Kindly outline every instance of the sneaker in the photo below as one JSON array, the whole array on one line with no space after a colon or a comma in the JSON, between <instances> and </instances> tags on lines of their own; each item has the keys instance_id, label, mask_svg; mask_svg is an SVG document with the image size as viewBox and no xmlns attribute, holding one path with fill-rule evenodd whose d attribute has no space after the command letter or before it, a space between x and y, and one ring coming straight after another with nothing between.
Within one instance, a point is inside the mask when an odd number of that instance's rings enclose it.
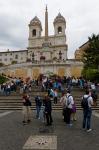
<instances>
[{"instance_id":1,"label":"sneaker","mask_svg":"<svg viewBox=\"0 0 99 150\"><path fill-rule=\"evenodd\" d=\"M70 123L69 125L70 127L74 125Z\"/></svg>"},{"instance_id":2,"label":"sneaker","mask_svg":"<svg viewBox=\"0 0 99 150\"><path fill-rule=\"evenodd\" d=\"M92 130L93 129L88 129L87 132L91 132Z\"/></svg>"},{"instance_id":3,"label":"sneaker","mask_svg":"<svg viewBox=\"0 0 99 150\"><path fill-rule=\"evenodd\" d=\"M25 123L27 122L23 120L22 122Z\"/></svg>"},{"instance_id":4,"label":"sneaker","mask_svg":"<svg viewBox=\"0 0 99 150\"><path fill-rule=\"evenodd\" d=\"M72 127L74 125L70 123L71 124L66 124L70 127Z\"/></svg>"},{"instance_id":5,"label":"sneaker","mask_svg":"<svg viewBox=\"0 0 99 150\"><path fill-rule=\"evenodd\" d=\"M28 119L27 122L28 123L30 123L32 121Z\"/></svg>"}]
</instances>

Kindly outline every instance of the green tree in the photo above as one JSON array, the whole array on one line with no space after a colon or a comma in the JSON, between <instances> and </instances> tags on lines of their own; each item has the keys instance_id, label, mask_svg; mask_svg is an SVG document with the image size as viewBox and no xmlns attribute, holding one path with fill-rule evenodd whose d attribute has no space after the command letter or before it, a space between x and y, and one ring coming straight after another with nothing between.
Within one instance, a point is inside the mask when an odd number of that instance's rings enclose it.
<instances>
[{"instance_id":1,"label":"green tree","mask_svg":"<svg viewBox=\"0 0 99 150\"><path fill-rule=\"evenodd\" d=\"M1 75L0 76L0 84L2 84L7 81L9 80L5 77Z\"/></svg>"},{"instance_id":2,"label":"green tree","mask_svg":"<svg viewBox=\"0 0 99 150\"><path fill-rule=\"evenodd\" d=\"M13 64L17 64L17 61L14 60L10 63Z\"/></svg>"},{"instance_id":3,"label":"green tree","mask_svg":"<svg viewBox=\"0 0 99 150\"><path fill-rule=\"evenodd\" d=\"M92 37L89 37L89 42L88 40L89 46L88 47L84 52L83 56L84 68L88 68L99 69L99 35L97 35L93 34Z\"/></svg>"},{"instance_id":4,"label":"green tree","mask_svg":"<svg viewBox=\"0 0 99 150\"><path fill-rule=\"evenodd\" d=\"M84 70L83 68L82 75L86 78L92 80L97 80L97 75L99 75L99 34L97 35L93 34L92 37L87 38L89 39L88 41L89 45L87 49L85 49L83 56Z\"/></svg>"},{"instance_id":5,"label":"green tree","mask_svg":"<svg viewBox=\"0 0 99 150\"><path fill-rule=\"evenodd\" d=\"M2 63L0 63L0 67L4 66L4 64Z\"/></svg>"}]
</instances>

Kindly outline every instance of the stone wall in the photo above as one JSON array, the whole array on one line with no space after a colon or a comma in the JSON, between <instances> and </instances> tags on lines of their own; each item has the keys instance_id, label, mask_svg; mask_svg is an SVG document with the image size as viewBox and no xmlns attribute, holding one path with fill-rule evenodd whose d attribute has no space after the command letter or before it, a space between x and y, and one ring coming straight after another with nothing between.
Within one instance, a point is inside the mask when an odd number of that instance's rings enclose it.
<instances>
[{"instance_id":1,"label":"stone wall","mask_svg":"<svg viewBox=\"0 0 99 150\"><path fill-rule=\"evenodd\" d=\"M81 76L81 72L83 68L83 63L78 61L75 61L71 60L73 61L68 61L60 63L58 62L46 63L42 62L35 64L30 63L26 63L20 64L12 65L5 67L0 68L0 73L5 73L5 74L10 76L17 77L27 78L28 77L37 79L36 78L41 74L47 74L51 73L56 74L60 76L73 76L77 77Z\"/></svg>"}]
</instances>

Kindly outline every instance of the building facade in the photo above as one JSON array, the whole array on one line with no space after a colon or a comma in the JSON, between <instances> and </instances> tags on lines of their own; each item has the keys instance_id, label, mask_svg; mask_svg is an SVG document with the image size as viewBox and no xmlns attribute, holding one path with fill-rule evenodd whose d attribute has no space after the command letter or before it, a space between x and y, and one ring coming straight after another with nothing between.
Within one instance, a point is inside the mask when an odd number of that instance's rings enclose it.
<instances>
[{"instance_id":1,"label":"building facade","mask_svg":"<svg viewBox=\"0 0 99 150\"><path fill-rule=\"evenodd\" d=\"M0 63L2 63L4 65L10 65L16 63L23 63L27 61L28 55L28 51L26 50L14 51L10 51L8 50L4 52L0 52Z\"/></svg>"},{"instance_id":2,"label":"building facade","mask_svg":"<svg viewBox=\"0 0 99 150\"><path fill-rule=\"evenodd\" d=\"M24 78L27 77L37 78L40 74L46 74L51 73L56 74L60 76L79 76L81 75L81 71L83 67L83 66L82 62L74 60L68 60L67 56L68 46L66 42L66 36L65 32L66 28L66 21L64 17L59 13L56 17L53 22L54 30L54 34L50 36L48 32L49 31L48 22L48 11L46 6L45 17L45 34L46 35L42 36L42 26L41 22L37 16L36 16L30 21L29 26L29 30L28 45L27 50L15 51L0 52L0 59L2 63L10 66L5 66L1 68L0 67L0 72L11 76L24 77ZM15 65L10 65L13 64Z\"/></svg>"},{"instance_id":3,"label":"building facade","mask_svg":"<svg viewBox=\"0 0 99 150\"><path fill-rule=\"evenodd\" d=\"M89 42L87 40L87 42L80 46L79 49L78 48L75 52L75 59L78 60L82 60L84 52L88 47L89 46Z\"/></svg>"},{"instance_id":4,"label":"building facade","mask_svg":"<svg viewBox=\"0 0 99 150\"><path fill-rule=\"evenodd\" d=\"M54 35L50 36L49 37L48 30L48 13L47 8L46 6L45 17L45 36L41 36L42 34L42 26L41 22L37 16L33 18L30 22L29 27L29 31L28 48L28 58L33 61L40 61L44 60L45 61L50 61L48 62L55 60L62 61L66 61L67 57L67 50L66 37L65 33L66 27L66 21L64 17L59 13L57 17L55 18L53 22L54 28Z\"/></svg>"}]
</instances>

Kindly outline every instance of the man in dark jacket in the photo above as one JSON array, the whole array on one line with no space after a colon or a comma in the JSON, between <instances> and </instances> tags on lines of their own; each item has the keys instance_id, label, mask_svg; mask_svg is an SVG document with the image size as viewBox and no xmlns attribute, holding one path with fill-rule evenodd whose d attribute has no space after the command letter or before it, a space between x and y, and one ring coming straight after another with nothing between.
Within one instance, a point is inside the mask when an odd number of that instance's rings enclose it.
<instances>
[{"instance_id":1,"label":"man in dark jacket","mask_svg":"<svg viewBox=\"0 0 99 150\"><path fill-rule=\"evenodd\" d=\"M46 96L45 99L45 113L46 117L47 125L52 125L53 120L52 119L52 114L51 116L52 109L51 98L48 96Z\"/></svg>"}]
</instances>

